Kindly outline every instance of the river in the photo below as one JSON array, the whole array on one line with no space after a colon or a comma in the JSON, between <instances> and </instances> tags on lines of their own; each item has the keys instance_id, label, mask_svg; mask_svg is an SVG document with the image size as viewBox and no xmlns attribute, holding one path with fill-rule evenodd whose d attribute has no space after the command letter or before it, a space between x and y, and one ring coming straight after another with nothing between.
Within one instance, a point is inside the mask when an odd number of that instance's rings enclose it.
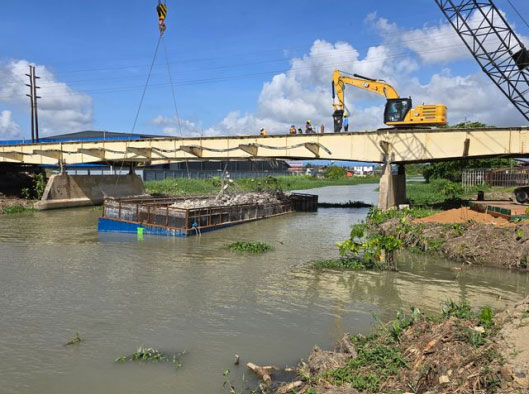
<instances>
[{"instance_id":1,"label":"river","mask_svg":"<svg viewBox=\"0 0 529 394\"><path fill-rule=\"evenodd\" d=\"M298 359L307 356L313 345L329 346L346 332L369 333L374 323L373 314L385 320L393 317L396 309L415 305L427 311L438 311L443 300L465 297L475 305L489 304L498 308L520 299L529 289L529 276L492 269L481 268L455 272L449 269L454 265L440 258L406 255L399 259L399 272L316 272L307 267L306 262L338 255L335 242L347 237L351 225L365 218L367 209L321 209L315 213L297 213L207 233L200 237L174 238L146 236L142 241L131 235L96 233L96 223L100 208L86 208L0 216L0 393L142 393L163 392L186 393L223 393L224 370L231 369L230 380L242 389L242 379L253 379L244 366L249 361L259 364L295 365ZM187 351L178 370L171 364L146 365L114 363L116 357L131 354L142 344L170 352ZM321 201L334 202L353 200L376 202L376 184L325 188L304 192L318 192ZM234 254L225 247L236 240L260 240L272 245L274 250L261 256ZM78 331L83 342L70 346L63 345ZM241 366L233 366L234 353L241 355Z\"/></svg>"}]
</instances>

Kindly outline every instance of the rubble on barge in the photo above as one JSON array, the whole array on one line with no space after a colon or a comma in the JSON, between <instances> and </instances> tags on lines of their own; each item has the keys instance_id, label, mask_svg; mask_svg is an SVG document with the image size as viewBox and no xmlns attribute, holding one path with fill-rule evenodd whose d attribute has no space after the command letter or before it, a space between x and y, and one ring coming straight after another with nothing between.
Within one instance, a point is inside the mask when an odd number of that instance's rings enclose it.
<instances>
[{"instance_id":1,"label":"rubble on barge","mask_svg":"<svg viewBox=\"0 0 529 394\"><path fill-rule=\"evenodd\" d=\"M103 216L99 218L98 231L107 232L139 233L185 237L234 225L291 213L295 211L316 211L318 197L314 195L295 193L287 194L280 192L253 192L251 193L227 194L218 196L192 197L169 197L125 198L121 199L109 198L104 200Z\"/></svg>"}]
</instances>

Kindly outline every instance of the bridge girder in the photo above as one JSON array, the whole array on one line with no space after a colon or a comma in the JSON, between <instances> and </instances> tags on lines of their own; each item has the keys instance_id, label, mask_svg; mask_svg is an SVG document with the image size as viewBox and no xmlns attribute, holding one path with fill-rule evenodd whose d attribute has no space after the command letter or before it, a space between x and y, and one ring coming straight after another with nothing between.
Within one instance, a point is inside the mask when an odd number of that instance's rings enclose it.
<instances>
[{"instance_id":1,"label":"bridge girder","mask_svg":"<svg viewBox=\"0 0 529 394\"><path fill-rule=\"evenodd\" d=\"M160 138L126 141L72 142L8 145L0 145L0 163L39 164L70 164L108 162L149 162L153 164L187 160L268 160L273 159L308 160L313 159L405 163L424 162L463 158L500 156L511 157L529 156L529 127L513 127L508 128L458 129L406 130L382 130L367 132L297 135L275 135L267 137L243 136L193 138Z\"/></svg>"}]
</instances>

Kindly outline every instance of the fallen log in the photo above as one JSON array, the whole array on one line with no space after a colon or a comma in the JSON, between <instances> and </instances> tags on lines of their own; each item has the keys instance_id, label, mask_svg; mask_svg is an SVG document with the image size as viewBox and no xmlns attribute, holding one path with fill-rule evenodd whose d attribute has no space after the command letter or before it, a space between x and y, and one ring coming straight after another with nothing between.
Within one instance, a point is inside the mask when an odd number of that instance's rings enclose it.
<instances>
[{"instance_id":1,"label":"fallen log","mask_svg":"<svg viewBox=\"0 0 529 394\"><path fill-rule=\"evenodd\" d=\"M255 373L267 386L271 384L272 380L270 374L269 375L269 370L274 368L268 367L269 368L264 368L250 362L248 364L247 362L247 367Z\"/></svg>"}]
</instances>

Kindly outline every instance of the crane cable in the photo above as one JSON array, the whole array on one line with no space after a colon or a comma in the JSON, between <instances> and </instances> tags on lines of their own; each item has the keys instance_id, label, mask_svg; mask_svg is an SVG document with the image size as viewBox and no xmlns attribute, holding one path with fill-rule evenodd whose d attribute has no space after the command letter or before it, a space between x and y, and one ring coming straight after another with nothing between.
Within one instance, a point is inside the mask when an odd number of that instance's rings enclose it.
<instances>
[{"instance_id":1,"label":"crane cable","mask_svg":"<svg viewBox=\"0 0 529 394\"><path fill-rule=\"evenodd\" d=\"M170 84L174 107L177 124L179 130L180 136L182 139L183 137L181 122L177 105L175 91L170 65L167 49L167 47L163 38L163 34L161 34L164 50L165 57L166 61ZM185 157L186 171L189 180L191 178L189 168L188 161Z\"/></svg>"}]
</instances>

